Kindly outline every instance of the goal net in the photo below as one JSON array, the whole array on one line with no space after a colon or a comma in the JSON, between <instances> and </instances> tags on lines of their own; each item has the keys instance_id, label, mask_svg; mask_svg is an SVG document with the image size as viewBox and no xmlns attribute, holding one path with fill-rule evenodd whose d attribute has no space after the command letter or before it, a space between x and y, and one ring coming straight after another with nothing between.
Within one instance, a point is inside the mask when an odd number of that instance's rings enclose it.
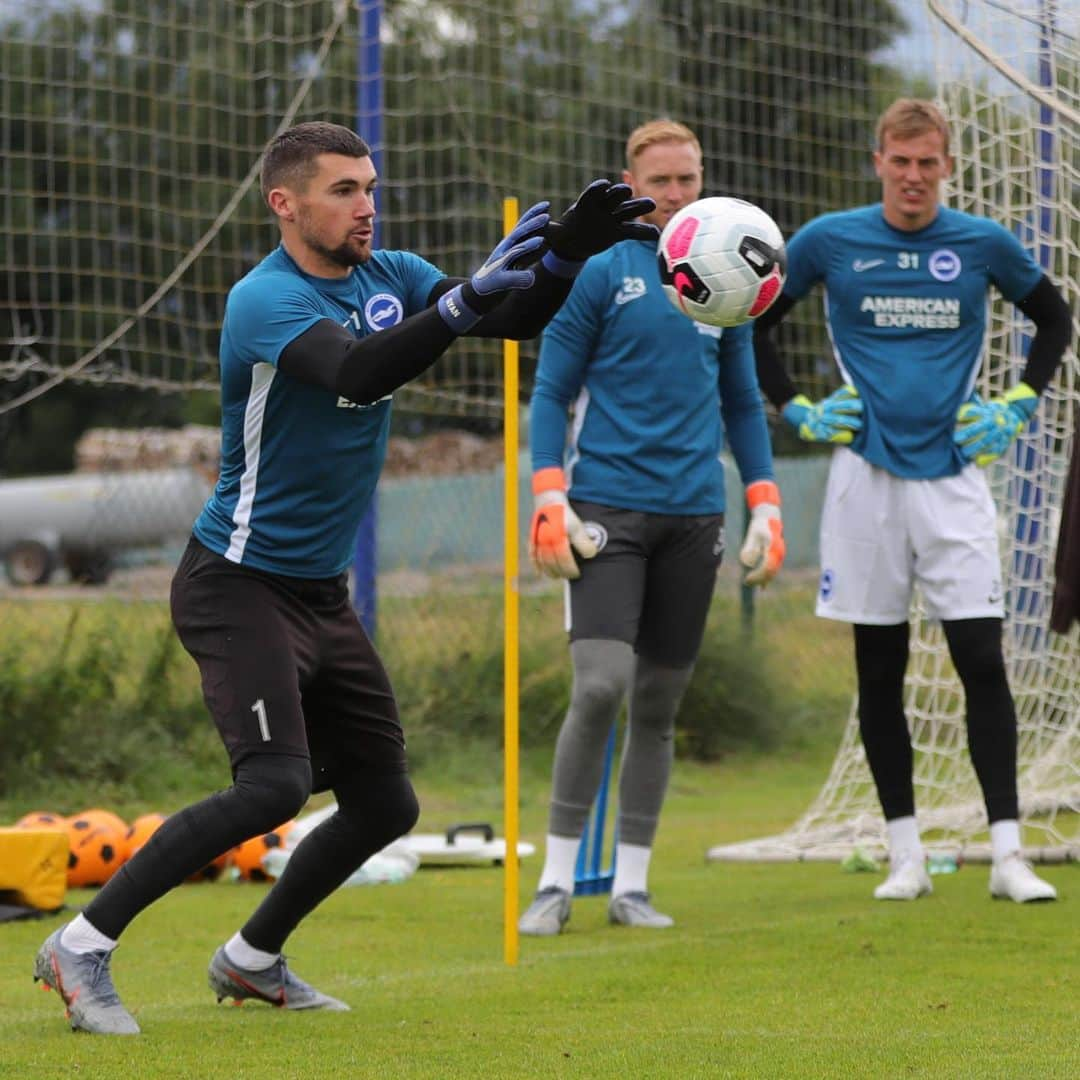
<instances>
[{"instance_id":1,"label":"goal net","mask_svg":"<svg viewBox=\"0 0 1080 1080\"><path fill-rule=\"evenodd\" d=\"M929 0L935 34L939 97L954 125L956 168L948 201L957 208L1000 221L1019 237L1073 305L1075 323L1080 323L1080 13L1075 4L1017 0L1006 6L991 0ZM1029 856L1046 862L1080 857L1080 687L1076 633L1061 636L1048 631L1054 554L1078 393L1076 353L1070 350L1033 423L989 477L997 506L1008 612L1004 644L1019 726L1019 783L1024 844ZM915 785L917 815L928 846L979 861L989 857L984 802L967 751L962 688L951 665L939 625L930 621L916 598L905 703L916 754ZM802 817L786 832L769 838L713 848L708 857L719 860L838 860L857 848L879 856L887 850L884 822L858 732L855 702L825 786ZM985 395L999 394L1017 380L1032 331L1009 303L993 302L981 388Z\"/></svg>"},{"instance_id":2,"label":"goal net","mask_svg":"<svg viewBox=\"0 0 1080 1080\"><path fill-rule=\"evenodd\" d=\"M215 422L218 335L227 289L278 241L257 189L258 155L276 131L297 121L326 120L353 126L379 150L381 246L416 250L454 275L475 269L500 234L503 197L565 205L593 178L618 174L628 131L663 114L689 123L703 145L707 194L736 194L762 205L788 233L817 213L874 198L878 187L866 159L876 115L895 95L933 91L925 65L930 15L920 0L555 0L0 0L0 410L1 479L77 469L99 472L158 467L157 427L178 431ZM499 677L502 479L489 445L429 443L451 426L478 438L500 432L503 384L500 345L467 339L395 397L394 458L379 489L379 645L398 671L422 643L414 671L432 673L430 683L400 678L401 711L410 718L410 751L423 750L423 716L433 731L445 728L447 672L465 655L489 657ZM984 185L992 210L1024 228L1042 177L1020 163L1038 160L1027 98L951 31L944 32L957 86L985 87L963 105L980 118L964 138L958 200ZM1025 719L1025 762L1043 761L1054 727L1074 717L1064 644L1039 636L1011 655ZM801 304L786 323L785 351L799 389L818 397L836 385L820 314ZM524 701L557 698L531 690L545 665L567 671L558 621L535 612L554 595L545 582L528 581ZM812 564L817 503L809 455L785 492L790 568ZM1045 239L1058 281L1075 280L1075 217L1065 223L1075 166L1063 162L1065 120L1054 114L1055 238L1073 228L1072 248ZM878 816L853 739L816 821ZM959 714L960 702L932 641L919 636L917 705L929 716ZM109 586L160 599L176 551L121 551L126 578ZM1046 566L1065 441L1042 466L1036 553ZM1075 103L1075 53L1068 53L1064 4L1057 18L1054 101ZM5 624L14 641L34 630L31 589L16 604L0 579ZM1039 87L1038 51L1019 57L1012 36L983 35ZM554 738L562 701L542 723L534 706L525 737ZM529 398L536 342L521 349L521 403ZM150 629L168 615L148 603L127 609ZM1063 397L1044 406L1044 423L1064 427ZM996 322L995 356L1019 328ZM189 465L201 445L191 441L167 462ZM458 619L452 635L439 628L446 614ZM87 623L71 634L93 642ZM456 618L475 601L480 615Z\"/></svg>"},{"instance_id":3,"label":"goal net","mask_svg":"<svg viewBox=\"0 0 1080 1080\"><path fill-rule=\"evenodd\" d=\"M286 0L237 4L227 0L40 0L32 5L0 0L0 173L7 199L0 227L0 416L45 382L172 391L217 390L217 337L226 292L276 242L277 234L257 189L259 154L276 132L294 122L320 119L355 126L379 155L381 246L414 249L454 274L477 267L501 233L501 199L516 195L523 209L545 196L562 208L596 176L619 175L626 136L635 125L662 114L680 118L698 131L708 164L709 193L736 193L761 203L786 230L855 191L870 192L860 149L879 102L899 86L900 73L877 56L906 28L902 14L880 0L835 18L829 5L731 0L477 2L473 0ZM469 340L399 395L398 406L496 420L502 415L499 345ZM817 324L799 334L795 355L816 387ZM526 374L535 350L524 352Z\"/></svg>"}]
</instances>

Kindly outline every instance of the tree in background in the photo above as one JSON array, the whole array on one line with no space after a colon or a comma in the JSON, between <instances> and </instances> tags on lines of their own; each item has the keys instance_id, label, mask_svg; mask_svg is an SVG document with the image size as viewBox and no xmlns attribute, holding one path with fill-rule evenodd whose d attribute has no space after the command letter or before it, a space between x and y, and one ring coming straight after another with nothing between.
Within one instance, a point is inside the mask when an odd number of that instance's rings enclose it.
<instances>
[{"instance_id":1,"label":"tree in background","mask_svg":"<svg viewBox=\"0 0 1080 1080\"><path fill-rule=\"evenodd\" d=\"M386 0L382 41L385 91L382 217L384 246L414 248L457 274L475 266L501 229L501 198L512 193L526 206L541 196L567 201L591 178L620 168L626 133L643 120L666 113L689 121L703 138L710 192L734 193L761 203L789 230L812 214L849 200L862 179L876 107L900 85L900 75L873 59L904 27L893 4L780 0L741 4L706 0L537 0L508 15L503 2ZM6 18L0 36L0 145L6 205L0 224L0 263L9 269L0 314L11 335L0 361L0 403L36 384L44 371L76 362L146 302L208 231L240 185L308 76L314 78L295 118L356 124L359 22L353 11L318 69L314 58L340 7L331 0L251 5L221 0L104 0L96 10L76 4ZM156 389L215 383L217 336L227 289L277 241L256 184L212 236L204 251L154 308L86 370L108 386L63 385L16 412L0 415L0 475L70 469L75 441L87 426L184 422L186 398ZM456 417L498 416L499 352L495 345L464 341L416 387L400 393L400 405ZM821 348L816 337L796 353L797 363L811 368ZM525 349L525 394L533 353Z\"/></svg>"}]
</instances>

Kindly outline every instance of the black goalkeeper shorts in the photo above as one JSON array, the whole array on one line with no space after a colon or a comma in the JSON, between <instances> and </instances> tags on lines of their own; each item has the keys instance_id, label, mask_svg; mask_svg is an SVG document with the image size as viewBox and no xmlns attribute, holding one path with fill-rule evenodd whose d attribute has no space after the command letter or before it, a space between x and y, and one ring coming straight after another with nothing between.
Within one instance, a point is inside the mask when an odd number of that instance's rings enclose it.
<instances>
[{"instance_id":1,"label":"black goalkeeper shorts","mask_svg":"<svg viewBox=\"0 0 1080 1080\"><path fill-rule=\"evenodd\" d=\"M171 593L172 618L181 642L199 665L204 698L234 765L249 754L264 753L311 756L314 792L326 790L361 771L400 772L407 770L404 738L389 678L349 601L346 574L330 579L306 580L272 574L234 564L191 538L173 578Z\"/></svg>"},{"instance_id":2,"label":"black goalkeeper shorts","mask_svg":"<svg viewBox=\"0 0 1080 1080\"><path fill-rule=\"evenodd\" d=\"M592 560L575 555L582 577L569 582L568 627L571 641L590 639L620 640L633 645L636 652L661 665L680 668L692 664L697 657L724 547L724 515L678 516L641 512L574 500L572 506L601 548Z\"/></svg>"}]
</instances>

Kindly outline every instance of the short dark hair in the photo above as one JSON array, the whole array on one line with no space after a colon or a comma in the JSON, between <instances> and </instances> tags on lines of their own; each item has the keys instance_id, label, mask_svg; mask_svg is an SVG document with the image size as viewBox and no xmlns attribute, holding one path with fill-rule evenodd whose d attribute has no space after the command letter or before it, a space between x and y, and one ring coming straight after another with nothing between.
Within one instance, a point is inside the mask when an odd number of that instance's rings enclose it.
<instances>
[{"instance_id":1,"label":"short dark hair","mask_svg":"<svg viewBox=\"0 0 1080 1080\"><path fill-rule=\"evenodd\" d=\"M261 169L260 186L265 201L273 187L285 185L302 190L317 171L316 159L321 154L331 154L359 158L370 156L370 147L355 132L341 125L320 121L300 123L287 129L274 138L265 151Z\"/></svg>"}]
</instances>

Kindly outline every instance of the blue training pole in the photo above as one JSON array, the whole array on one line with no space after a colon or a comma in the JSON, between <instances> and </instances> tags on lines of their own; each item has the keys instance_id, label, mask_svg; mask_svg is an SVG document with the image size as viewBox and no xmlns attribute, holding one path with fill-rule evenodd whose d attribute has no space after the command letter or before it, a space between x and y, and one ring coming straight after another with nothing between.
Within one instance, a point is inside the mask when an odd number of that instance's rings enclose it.
<instances>
[{"instance_id":1,"label":"blue training pole","mask_svg":"<svg viewBox=\"0 0 1080 1080\"><path fill-rule=\"evenodd\" d=\"M377 172L381 174L381 158L383 142L383 78L380 35L382 0L360 0L360 29L357 65L356 127L371 149L372 160ZM354 551L354 607L369 637L374 639L376 632L377 595L376 586L377 556L377 494L376 490L358 529ZM373 246L380 244L380 222L377 215L374 224Z\"/></svg>"},{"instance_id":2,"label":"blue training pole","mask_svg":"<svg viewBox=\"0 0 1080 1080\"><path fill-rule=\"evenodd\" d=\"M1028 616L1030 622L1016 620L1017 632L1023 636L1020 643L1031 653L1040 652L1044 638L1041 628L1043 612L1042 584L1045 572L1039 546L1044 498L1045 468L1052 445L1036 417L1012 450L1019 474L1013 481L1018 508L1014 532L1013 569L1019 583L1011 604L1014 615ZM1049 275L1053 269L1052 249L1049 242L1054 230L1053 214L1056 147L1052 128L1054 116L1050 108L1042 103L1039 110L1039 199L1035 224L1039 266ZM1051 63L1053 40L1056 28L1050 6L1044 3L1040 7L1038 83L1047 89L1053 86L1053 74ZM1026 334L1022 349L1025 355L1031 343L1031 337Z\"/></svg>"},{"instance_id":3,"label":"blue training pole","mask_svg":"<svg viewBox=\"0 0 1080 1080\"><path fill-rule=\"evenodd\" d=\"M601 869L605 832L607 802L614 761L617 725L613 725L606 742L604 767L600 786L579 847L575 868L574 895L594 895L610 893L614 877L617 836L613 834L610 859L606 869Z\"/></svg>"}]
</instances>

